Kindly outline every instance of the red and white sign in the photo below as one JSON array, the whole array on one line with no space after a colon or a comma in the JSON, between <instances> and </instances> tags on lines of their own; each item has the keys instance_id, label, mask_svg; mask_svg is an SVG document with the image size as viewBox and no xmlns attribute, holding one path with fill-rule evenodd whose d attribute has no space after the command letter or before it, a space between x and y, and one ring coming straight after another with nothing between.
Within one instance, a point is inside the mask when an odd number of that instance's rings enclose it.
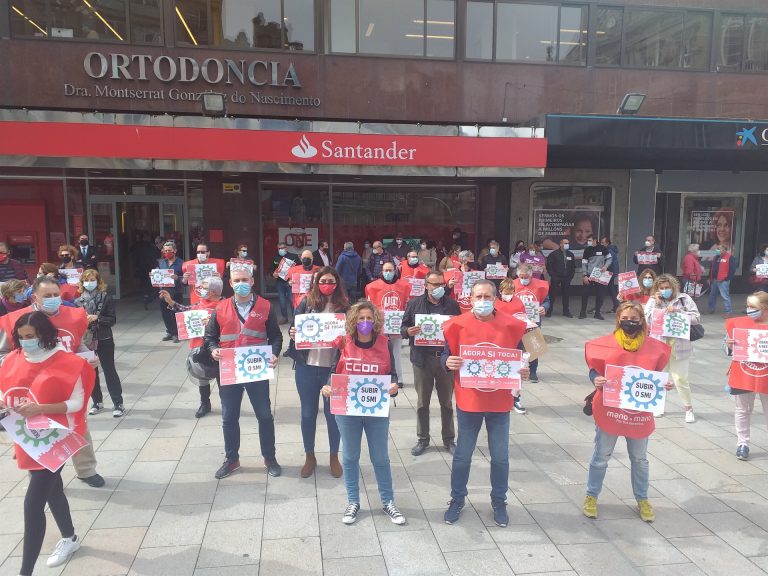
<instances>
[{"instance_id":1,"label":"red and white sign","mask_svg":"<svg viewBox=\"0 0 768 576\"><path fill-rule=\"evenodd\" d=\"M603 272L600 268L595 268L590 275L590 279L598 283L606 286L610 283L613 273L606 271Z\"/></svg>"},{"instance_id":2,"label":"red and white sign","mask_svg":"<svg viewBox=\"0 0 768 576\"><path fill-rule=\"evenodd\" d=\"M240 269L244 269L253 275L254 264L253 260L248 259L234 258L230 258L230 273L235 270Z\"/></svg>"},{"instance_id":3,"label":"red and white sign","mask_svg":"<svg viewBox=\"0 0 768 576\"><path fill-rule=\"evenodd\" d=\"M333 348L338 338L344 336L346 325L346 315L331 313L311 313L297 315L294 320L294 325L296 329L295 338L296 348L300 350Z\"/></svg>"},{"instance_id":4,"label":"red and white sign","mask_svg":"<svg viewBox=\"0 0 768 576\"><path fill-rule=\"evenodd\" d=\"M469 296L472 288L476 282L482 279L485 279L485 271L472 271L468 272L461 272L461 283L460 296Z\"/></svg>"},{"instance_id":5,"label":"red and white sign","mask_svg":"<svg viewBox=\"0 0 768 576\"><path fill-rule=\"evenodd\" d=\"M410 298L412 298L423 295L425 292L425 279L422 279L413 277L409 277L405 280L407 280L411 286Z\"/></svg>"},{"instance_id":6,"label":"red and white sign","mask_svg":"<svg viewBox=\"0 0 768 576\"><path fill-rule=\"evenodd\" d=\"M640 251L636 253L637 261L639 265L654 265L658 264L659 253Z\"/></svg>"},{"instance_id":7,"label":"red and white sign","mask_svg":"<svg viewBox=\"0 0 768 576\"><path fill-rule=\"evenodd\" d=\"M273 354L271 346L251 346L220 349L221 354L219 362L219 368L220 386L263 381L275 378L274 370L269 364Z\"/></svg>"},{"instance_id":8,"label":"red and white sign","mask_svg":"<svg viewBox=\"0 0 768 576\"><path fill-rule=\"evenodd\" d=\"M515 391L521 389L521 377L519 373L522 366L522 351L518 349L512 349L483 346L471 346L461 345L459 355L464 361L461 367L459 381L461 386L465 388L500 389L507 389Z\"/></svg>"},{"instance_id":9,"label":"red and white sign","mask_svg":"<svg viewBox=\"0 0 768 576\"><path fill-rule=\"evenodd\" d=\"M444 347L446 343L443 332L443 323L452 317L448 315L432 314L415 314L414 318L415 326L420 328L420 333L414 337L414 345L419 346L431 346Z\"/></svg>"},{"instance_id":10,"label":"red and white sign","mask_svg":"<svg viewBox=\"0 0 768 576\"><path fill-rule=\"evenodd\" d=\"M284 242L289 250L300 254L304 249L314 251L318 249L318 228L284 228L282 227L278 229L279 242Z\"/></svg>"},{"instance_id":11,"label":"red and white sign","mask_svg":"<svg viewBox=\"0 0 768 576\"><path fill-rule=\"evenodd\" d=\"M177 313L175 314L179 340L187 340L195 338L203 338L206 326L210 318L211 311L206 309L196 309Z\"/></svg>"},{"instance_id":12,"label":"red and white sign","mask_svg":"<svg viewBox=\"0 0 768 576\"><path fill-rule=\"evenodd\" d=\"M70 269L59 269L59 275L66 278L66 283L72 285L78 285L82 274L84 269L78 269L72 268Z\"/></svg>"},{"instance_id":13,"label":"red and white sign","mask_svg":"<svg viewBox=\"0 0 768 576\"><path fill-rule=\"evenodd\" d=\"M277 276L281 279L285 281L287 280L288 272L295 263L293 260L286 258L282 258L276 270Z\"/></svg>"},{"instance_id":14,"label":"red and white sign","mask_svg":"<svg viewBox=\"0 0 768 576\"><path fill-rule=\"evenodd\" d=\"M625 296L642 293L640 288L636 272L630 271L631 272L620 273L618 276L618 290L620 295Z\"/></svg>"},{"instance_id":15,"label":"red and white sign","mask_svg":"<svg viewBox=\"0 0 768 576\"><path fill-rule=\"evenodd\" d=\"M606 382L603 386L602 395L603 406L635 412L664 413L666 393L665 386L670 378L668 373L642 369L631 366L618 366L607 364L605 374Z\"/></svg>"},{"instance_id":16,"label":"red and white sign","mask_svg":"<svg viewBox=\"0 0 768 576\"><path fill-rule=\"evenodd\" d=\"M734 328L733 333L735 342L733 346L733 361L759 363L768 363L768 330L755 330L739 328Z\"/></svg>"},{"instance_id":17,"label":"red and white sign","mask_svg":"<svg viewBox=\"0 0 768 576\"><path fill-rule=\"evenodd\" d=\"M508 267L502 264L488 264L485 269L485 278L491 280L502 280L507 277Z\"/></svg>"},{"instance_id":18,"label":"red and white sign","mask_svg":"<svg viewBox=\"0 0 768 576\"><path fill-rule=\"evenodd\" d=\"M376 376L342 375L334 374L331 378L331 392L330 405L331 413L339 415L389 417L390 402L389 389L391 382L391 376Z\"/></svg>"},{"instance_id":19,"label":"red and white sign","mask_svg":"<svg viewBox=\"0 0 768 576\"><path fill-rule=\"evenodd\" d=\"M151 283L152 287L158 287L162 288L175 286L175 281L173 277L174 271L171 269L152 269L150 273Z\"/></svg>"},{"instance_id":20,"label":"red and white sign","mask_svg":"<svg viewBox=\"0 0 768 576\"><path fill-rule=\"evenodd\" d=\"M768 264L757 264L755 268L756 268L756 277L759 278L764 278L762 279L768 278Z\"/></svg>"},{"instance_id":21,"label":"red and white sign","mask_svg":"<svg viewBox=\"0 0 768 576\"><path fill-rule=\"evenodd\" d=\"M84 438L75 432L46 417L32 419L26 422L24 417L12 410L0 422L15 443L31 458L53 473L82 448L88 445Z\"/></svg>"},{"instance_id":22,"label":"red and white sign","mask_svg":"<svg viewBox=\"0 0 768 576\"><path fill-rule=\"evenodd\" d=\"M291 277L291 283L292 293L297 294L305 294L310 291L313 273L308 273L294 272Z\"/></svg>"}]
</instances>

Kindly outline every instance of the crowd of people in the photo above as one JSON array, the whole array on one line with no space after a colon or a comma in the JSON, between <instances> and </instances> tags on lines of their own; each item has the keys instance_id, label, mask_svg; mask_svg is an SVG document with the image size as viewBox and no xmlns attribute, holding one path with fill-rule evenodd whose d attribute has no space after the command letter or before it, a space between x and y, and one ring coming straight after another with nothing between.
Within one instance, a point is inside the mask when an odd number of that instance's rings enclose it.
<instances>
[{"instance_id":1,"label":"crowd of people","mask_svg":"<svg viewBox=\"0 0 768 576\"><path fill-rule=\"evenodd\" d=\"M491 514L497 526L507 526L510 413L526 413L518 386L477 387L466 384L472 363L464 350L489 349L520 359L504 367L510 380L538 382L540 361L533 347L545 317L551 317L557 295L562 299L562 315L571 317L569 303L572 280L580 267L583 281L579 319L590 313L602 321L605 295L610 298L615 324L606 335L585 343L585 354L592 390L583 410L595 419L596 433L583 508L586 517L597 518L599 494L617 438L625 436L631 465L631 481L640 519L650 522L656 518L649 497L648 440L662 411L634 411L611 405L608 398L617 382L609 369L631 367L668 374L665 390L677 389L688 425L696 422L688 371L701 318L695 299L674 275L664 273L664 257L651 235L634 255L639 290L625 295L614 286L619 270L618 250L608 237L587 236L582 259L576 259L566 238L545 257L541 242L517 242L509 259L491 239L475 258L460 230L454 231L452 248L440 259L432 241L411 246L398 234L386 249L381 239L370 242L361 256L350 241L334 260L326 241L295 255L282 243L269 266L280 298L275 305L257 292L247 244L238 245L232 259L214 258L205 242L195 245L195 258L182 262L172 241L164 244L156 267L168 271L173 284L157 291L166 341L179 342L176 314L201 309L208 313L203 336L192 338L186 367L201 391L197 419L211 413L212 380L216 381L220 400L225 460L213 475L221 481L240 469L240 421L243 396L246 392L258 424L260 448L267 474L281 477L268 379L223 384L219 366L230 349L267 346L270 352L263 362L274 369L284 348L293 365L305 459L299 474L306 479L317 472L316 433L319 402L327 425L330 476L344 479L348 502L341 516L345 525L357 522L361 504L359 481L362 438L365 434L384 514L397 526L407 522L396 504L389 454L389 416L333 412L334 376L377 376L383 378L382 394L393 400L406 385L401 346L408 344L416 401L414 458L431 449L430 402L434 391L439 401L442 445L452 459L446 524L457 523L467 498L472 458L482 426L486 427L490 458ZM78 433L86 444L71 457L78 478L93 487L103 486L86 421L105 409L98 371L103 371L115 418L125 415L122 387L115 363L113 327L117 321L116 307L96 267L87 236L81 236L80 247L60 246L60 265L41 264L37 278L28 286L25 270L8 257L8 247L0 243L0 408L28 419L44 415L51 424ZM62 536L47 565L62 565L79 547L61 478L61 467L52 470L16 445L17 466L31 473L24 506L25 534L21 575L31 574L45 535L44 506L49 506ZM736 458L749 458L750 420L757 394L768 411L768 366L738 358L728 374L729 393L735 397ZM763 281L747 300L746 315L727 318L724 348L730 355L741 349L743 330L768 330L768 292ZM332 314L344 319L343 330L327 348L300 347L296 319L309 314ZM712 291L724 297L727 313L733 309L724 292L734 270L733 257L723 252L712 269ZM690 323L690 338L661 336L652 330L658 316L682 314ZM684 283L699 283L702 271L695 266L697 246L690 247ZM611 284L594 280L605 271L613 274ZM768 263L768 247L752 266ZM440 327L427 334L425 316ZM204 263L211 274L202 276L196 272ZM185 287L189 288L190 304L183 304ZM223 297L227 286L234 295Z\"/></svg>"}]
</instances>

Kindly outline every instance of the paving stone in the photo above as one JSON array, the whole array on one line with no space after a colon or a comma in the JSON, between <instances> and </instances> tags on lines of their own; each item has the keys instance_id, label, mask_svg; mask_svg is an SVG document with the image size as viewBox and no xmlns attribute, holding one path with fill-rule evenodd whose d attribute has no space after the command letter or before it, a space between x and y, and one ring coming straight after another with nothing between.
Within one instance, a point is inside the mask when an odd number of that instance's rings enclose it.
<instances>
[{"instance_id":1,"label":"paving stone","mask_svg":"<svg viewBox=\"0 0 768 576\"><path fill-rule=\"evenodd\" d=\"M628 519L602 520L597 522L597 526L606 536L608 541L620 550L634 566L664 565L671 564L684 563L688 560L674 546L670 544L650 525L642 521L639 517Z\"/></svg>"},{"instance_id":2,"label":"paving stone","mask_svg":"<svg viewBox=\"0 0 768 576\"><path fill-rule=\"evenodd\" d=\"M127 576L156 576L160 574L164 576L193 576L200 548L199 546L169 546L171 547L147 548L140 548Z\"/></svg>"},{"instance_id":3,"label":"paving stone","mask_svg":"<svg viewBox=\"0 0 768 576\"><path fill-rule=\"evenodd\" d=\"M62 574L68 576L82 576L96 574L107 576L127 574L135 558L147 530L143 527L122 528L91 530L84 536L81 549L76 553L68 563Z\"/></svg>"},{"instance_id":4,"label":"paving stone","mask_svg":"<svg viewBox=\"0 0 768 576\"><path fill-rule=\"evenodd\" d=\"M456 576L515 576L499 550L492 550L451 552L443 554L449 567L451 575Z\"/></svg>"},{"instance_id":5,"label":"paving stone","mask_svg":"<svg viewBox=\"0 0 768 576\"><path fill-rule=\"evenodd\" d=\"M570 570L571 566L565 558L544 532L536 526L515 526L511 525L506 528L499 528L491 529L490 533L505 558L515 574L527 574Z\"/></svg>"},{"instance_id":6,"label":"paving stone","mask_svg":"<svg viewBox=\"0 0 768 576\"><path fill-rule=\"evenodd\" d=\"M719 538L715 536L699 536L695 537L670 539L670 542L709 576L731 576L735 574L742 576L756 576L764 574L762 570L741 555Z\"/></svg>"},{"instance_id":7,"label":"paving stone","mask_svg":"<svg viewBox=\"0 0 768 576\"><path fill-rule=\"evenodd\" d=\"M236 520L244 519L263 518L264 514L265 486L261 484L245 485L220 485L216 491L210 514L209 521Z\"/></svg>"},{"instance_id":8,"label":"paving stone","mask_svg":"<svg viewBox=\"0 0 768 576\"><path fill-rule=\"evenodd\" d=\"M450 574L449 568L431 531L416 531L414 532L387 532L380 535L381 546L388 572L394 574L405 576L415 575L424 576L442 576Z\"/></svg>"},{"instance_id":9,"label":"paving stone","mask_svg":"<svg viewBox=\"0 0 768 576\"><path fill-rule=\"evenodd\" d=\"M142 547L149 547L202 544L210 509L210 505L199 504L195 505L163 506L159 507L147 531Z\"/></svg>"},{"instance_id":10,"label":"paving stone","mask_svg":"<svg viewBox=\"0 0 768 576\"><path fill-rule=\"evenodd\" d=\"M743 555L748 557L753 556L768 556L768 532L757 526L736 511L710 514L700 514L693 516L701 523Z\"/></svg>"},{"instance_id":11,"label":"paving stone","mask_svg":"<svg viewBox=\"0 0 768 576\"><path fill-rule=\"evenodd\" d=\"M174 461L179 460L187 445L188 439L184 437L158 437L154 438L150 437L144 444L136 459L139 461Z\"/></svg>"},{"instance_id":12,"label":"paving stone","mask_svg":"<svg viewBox=\"0 0 768 576\"><path fill-rule=\"evenodd\" d=\"M205 504L213 502L218 484L217 480L207 473L192 473L190 474L175 474L171 479L161 503L163 505L198 504Z\"/></svg>"},{"instance_id":13,"label":"paving stone","mask_svg":"<svg viewBox=\"0 0 768 576\"><path fill-rule=\"evenodd\" d=\"M319 536L319 526L316 500L312 498L295 498L287 501L267 501L265 509L264 520L265 527L263 535L264 539L274 539L309 536Z\"/></svg>"},{"instance_id":14,"label":"paving stone","mask_svg":"<svg viewBox=\"0 0 768 576\"><path fill-rule=\"evenodd\" d=\"M342 558L368 556L380 556L383 552L373 522L370 511L361 509L356 523L352 525L346 525L342 523L342 515L326 515L320 516L320 536L323 554L323 558Z\"/></svg>"},{"instance_id":15,"label":"paving stone","mask_svg":"<svg viewBox=\"0 0 768 576\"><path fill-rule=\"evenodd\" d=\"M305 538L296 538L272 540L265 540L261 551L260 574L268 575L289 574L300 574L304 576L316 575L323 576L323 566L321 549L319 537L307 537Z\"/></svg>"},{"instance_id":16,"label":"paving stone","mask_svg":"<svg viewBox=\"0 0 768 576\"><path fill-rule=\"evenodd\" d=\"M557 547L565 557L579 576L602 576L608 574L615 576L633 576L637 574L637 568L630 563L621 553L619 549L611 543L591 543L587 544L577 544L561 545Z\"/></svg>"},{"instance_id":17,"label":"paving stone","mask_svg":"<svg viewBox=\"0 0 768 576\"><path fill-rule=\"evenodd\" d=\"M366 556L368 557L344 558L325 558L323 564L324 576L348 576L352 574L364 574L367 576L388 576L388 574L383 556Z\"/></svg>"},{"instance_id":18,"label":"paving stone","mask_svg":"<svg viewBox=\"0 0 768 576\"><path fill-rule=\"evenodd\" d=\"M547 534L556 545L565 544L582 544L600 542L604 542L609 538L597 528L595 522L582 514L581 509L570 503L562 503L527 505L527 509L537 523Z\"/></svg>"},{"instance_id":19,"label":"paving stone","mask_svg":"<svg viewBox=\"0 0 768 576\"><path fill-rule=\"evenodd\" d=\"M227 566L239 566L259 563L262 545L261 541L263 524L262 519L252 519L248 520L236 520L217 522L208 522L197 562L197 568L209 568Z\"/></svg>"}]
</instances>

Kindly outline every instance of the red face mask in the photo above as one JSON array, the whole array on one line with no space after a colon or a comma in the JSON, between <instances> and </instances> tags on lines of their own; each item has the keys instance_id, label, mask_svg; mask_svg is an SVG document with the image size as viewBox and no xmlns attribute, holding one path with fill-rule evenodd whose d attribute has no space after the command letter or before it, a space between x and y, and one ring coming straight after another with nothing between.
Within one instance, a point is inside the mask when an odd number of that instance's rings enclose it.
<instances>
[{"instance_id":1,"label":"red face mask","mask_svg":"<svg viewBox=\"0 0 768 576\"><path fill-rule=\"evenodd\" d=\"M167 260L170 260L173 256L173 252L171 251L165 251L164 250L163 255Z\"/></svg>"},{"instance_id":2,"label":"red face mask","mask_svg":"<svg viewBox=\"0 0 768 576\"><path fill-rule=\"evenodd\" d=\"M8 254L4 253L3 253L1 254L0 255L0 263L5 262L8 258Z\"/></svg>"},{"instance_id":3,"label":"red face mask","mask_svg":"<svg viewBox=\"0 0 768 576\"><path fill-rule=\"evenodd\" d=\"M322 294L326 296L331 296L329 295L333 294L336 288L336 284L321 284L320 286L319 284L319 289Z\"/></svg>"}]
</instances>

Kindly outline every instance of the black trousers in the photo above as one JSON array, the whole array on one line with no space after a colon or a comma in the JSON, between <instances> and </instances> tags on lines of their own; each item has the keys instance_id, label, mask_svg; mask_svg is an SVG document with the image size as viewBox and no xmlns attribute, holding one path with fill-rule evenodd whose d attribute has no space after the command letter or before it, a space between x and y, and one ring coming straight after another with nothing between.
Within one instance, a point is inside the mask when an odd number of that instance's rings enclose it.
<instances>
[{"instance_id":1,"label":"black trousers","mask_svg":"<svg viewBox=\"0 0 768 576\"><path fill-rule=\"evenodd\" d=\"M570 313L569 307L570 287L571 279L566 277L552 277L550 285L551 287L549 295L550 297L551 305L550 309L553 313L556 300L557 293L558 291L563 300L562 309L563 313Z\"/></svg>"},{"instance_id":2,"label":"black trousers","mask_svg":"<svg viewBox=\"0 0 768 576\"><path fill-rule=\"evenodd\" d=\"M601 309L605 293L607 287L597 282L590 282L583 286L580 315L585 315L587 310L589 297L594 295L595 299L595 315L600 314Z\"/></svg>"},{"instance_id":3,"label":"black trousers","mask_svg":"<svg viewBox=\"0 0 768 576\"><path fill-rule=\"evenodd\" d=\"M614 274L612 277L610 282L607 287L607 291L612 303L612 310L616 310L619 304L618 297L618 274Z\"/></svg>"},{"instance_id":4,"label":"black trousers","mask_svg":"<svg viewBox=\"0 0 768 576\"><path fill-rule=\"evenodd\" d=\"M175 312L169 309L167 303L160 298L159 303L162 317L167 333L173 336L178 336L178 331L176 323ZM183 297L183 293L171 293L172 299L177 302L181 302Z\"/></svg>"},{"instance_id":5,"label":"black trousers","mask_svg":"<svg viewBox=\"0 0 768 576\"><path fill-rule=\"evenodd\" d=\"M32 574L37 559L40 553L46 530L45 506L48 505L61 533L62 538L70 538L75 534L69 506L63 488L60 468L56 473L44 469L30 471L30 482L24 499L24 537L22 562L20 572L21 576L28 576Z\"/></svg>"},{"instance_id":6,"label":"black trousers","mask_svg":"<svg viewBox=\"0 0 768 576\"><path fill-rule=\"evenodd\" d=\"M103 370L108 391L114 406L121 406L123 402L121 381L116 370L114 357L115 347L114 340L110 338L105 340L99 340L96 352L99 359L101 369ZM94 403L103 403L103 396L100 383L99 371L97 368L96 373L96 381L91 398Z\"/></svg>"}]
</instances>

